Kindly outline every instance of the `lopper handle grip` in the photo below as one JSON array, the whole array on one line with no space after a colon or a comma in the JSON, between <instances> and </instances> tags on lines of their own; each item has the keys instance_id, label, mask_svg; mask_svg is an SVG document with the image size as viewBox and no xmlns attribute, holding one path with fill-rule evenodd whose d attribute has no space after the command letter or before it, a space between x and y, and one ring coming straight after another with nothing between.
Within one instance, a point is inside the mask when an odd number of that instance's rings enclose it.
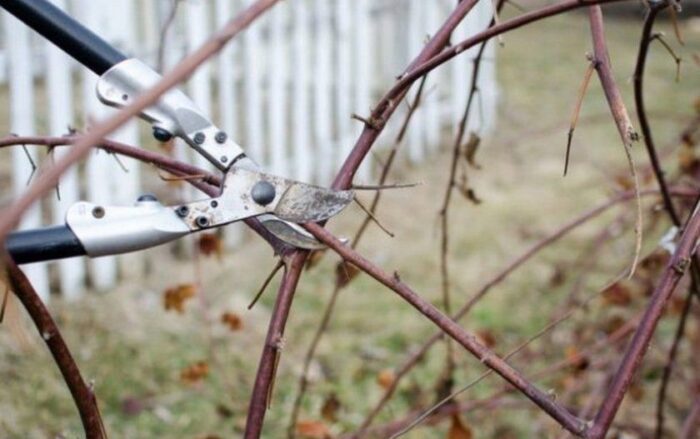
<instances>
[{"instance_id":1,"label":"lopper handle grip","mask_svg":"<svg viewBox=\"0 0 700 439\"><path fill-rule=\"evenodd\" d=\"M102 75L106 71L126 58L121 52L60 9L46 0L0 0L0 6L19 19L98 75Z\"/></svg>"},{"instance_id":2,"label":"lopper handle grip","mask_svg":"<svg viewBox=\"0 0 700 439\"><path fill-rule=\"evenodd\" d=\"M85 255L86 252L81 243L69 227L64 225L58 226L14 232L8 235L5 244L6 249L17 264L21 264L65 258Z\"/></svg>"}]
</instances>

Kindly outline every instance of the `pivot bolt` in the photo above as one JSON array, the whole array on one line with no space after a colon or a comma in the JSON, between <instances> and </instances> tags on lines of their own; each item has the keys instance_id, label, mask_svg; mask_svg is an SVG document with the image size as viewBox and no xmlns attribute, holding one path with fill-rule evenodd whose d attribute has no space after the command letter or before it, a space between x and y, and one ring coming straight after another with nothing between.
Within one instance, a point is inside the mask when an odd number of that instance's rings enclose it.
<instances>
[{"instance_id":1,"label":"pivot bolt","mask_svg":"<svg viewBox=\"0 0 700 439\"><path fill-rule=\"evenodd\" d=\"M200 145L204 143L206 139L205 133L199 132L195 134L194 139L193 139L196 144Z\"/></svg>"},{"instance_id":2,"label":"pivot bolt","mask_svg":"<svg viewBox=\"0 0 700 439\"><path fill-rule=\"evenodd\" d=\"M170 141L173 137L171 133L168 131L162 128L158 127L154 127L153 130L153 137L157 140L164 143Z\"/></svg>"},{"instance_id":3,"label":"pivot bolt","mask_svg":"<svg viewBox=\"0 0 700 439\"><path fill-rule=\"evenodd\" d=\"M187 206L183 205L181 206L179 206L175 211L178 216L182 218L186 217L189 213L189 209Z\"/></svg>"},{"instance_id":4,"label":"pivot bolt","mask_svg":"<svg viewBox=\"0 0 700 439\"><path fill-rule=\"evenodd\" d=\"M258 181L253 187L251 191L251 195L253 200L258 204L262 206L265 206L271 203L274 199L276 195L276 191L274 186L270 183L266 181Z\"/></svg>"},{"instance_id":5,"label":"pivot bolt","mask_svg":"<svg viewBox=\"0 0 700 439\"><path fill-rule=\"evenodd\" d=\"M209 219L207 217L203 216L198 216L195 221L198 227L199 226L201 228L207 227L209 223Z\"/></svg>"},{"instance_id":6,"label":"pivot bolt","mask_svg":"<svg viewBox=\"0 0 700 439\"><path fill-rule=\"evenodd\" d=\"M222 144L227 141L227 136L225 132L221 131L219 131L215 136L215 141L220 144Z\"/></svg>"}]
</instances>

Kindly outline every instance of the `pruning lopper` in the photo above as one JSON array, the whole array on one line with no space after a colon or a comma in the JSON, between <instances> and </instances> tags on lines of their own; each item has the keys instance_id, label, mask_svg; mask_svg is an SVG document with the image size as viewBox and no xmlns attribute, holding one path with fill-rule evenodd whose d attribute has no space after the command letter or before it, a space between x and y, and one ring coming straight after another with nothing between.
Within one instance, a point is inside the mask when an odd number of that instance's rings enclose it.
<instances>
[{"instance_id":1,"label":"pruning lopper","mask_svg":"<svg viewBox=\"0 0 700 439\"><path fill-rule=\"evenodd\" d=\"M323 246L296 223L323 221L339 213L352 199L352 191L336 191L295 181L266 173L246 155L242 148L220 129L180 90L172 89L162 96L157 103L143 111L140 116L152 124L154 137L163 143L176 136L182 139L224 174L220 196L173 206L164 206L152 195L141 196L134 206L105 206L81 201L71 206L66 213L66 225L15 232L7 236L6 247L18 264L84 255L92 257L128 252L152 247L204 229L214 228L256 216L270 233L294 247L314 249ZM161 76L140 60L127 57L64 12L45 0L0 0L2 7L100 76L97 85L97 95L104 104L121 108L160 81Z\"/></svg>"}]
</instances>

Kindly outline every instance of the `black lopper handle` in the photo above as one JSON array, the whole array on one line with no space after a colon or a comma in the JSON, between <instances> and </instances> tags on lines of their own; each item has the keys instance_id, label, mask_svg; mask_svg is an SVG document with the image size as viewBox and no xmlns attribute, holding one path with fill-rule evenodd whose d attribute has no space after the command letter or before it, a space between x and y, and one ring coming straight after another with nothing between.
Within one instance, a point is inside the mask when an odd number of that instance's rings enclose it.
<instances>
[{"instance_id":1,"label":"black lopper handle","mask_svg":"<svg viewBox=\"0 0 700 439\"><path fill-rule=\"evenodd\" d=\"M77 60L97 74L101 75L110 68L126 58L122 53L64 12L46 0L0 0L0 6L12 14Z\"/></svg>"},{"instance_id":2,"label":"black lopper handle","mask_svg":"<svg viewBox=\"0 0 700 439\"><path fill-rule=\"evenodd\" d=\"M6 249L16 263L20 264L66 258L74 256L81 256L87 254L81 243L68 226L54 226L45 228L14 232L8 235L5 244Z\"/></svg>"}]
</instances>

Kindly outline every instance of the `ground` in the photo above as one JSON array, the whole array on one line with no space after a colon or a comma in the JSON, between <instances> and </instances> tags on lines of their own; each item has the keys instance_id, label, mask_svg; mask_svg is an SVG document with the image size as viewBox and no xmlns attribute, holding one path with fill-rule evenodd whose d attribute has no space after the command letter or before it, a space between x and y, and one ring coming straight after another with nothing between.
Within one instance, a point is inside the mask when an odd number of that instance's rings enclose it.
<instances>
[{"instance_id":1,"label":"ground","mask_svg":"<svg viewBox=\"0 0 700 439\"><path fill-rule=\"evenodd\" d=\"M110 437L192 438L237 436L244 425L250 390L275 294L275 281L252 312L245 309L274 263L270 249L252 236L242 249L196 263L176 258L162 248L147 253L153 269L147 279L127 282L106 294L91 294L77 303L52 302L52 309L83 372L94 385ZM561 177L568 122L590 49L586 16L576 14L551 20L507 34L497 52L501 93L498 125L476 154L481 170L470 170L470 180L482 204L456 199L450 214L450 262L455 303L460 305L494 274L545 234L609 197L627 176L625 156L596 79L592 81L574 141L569 176ZM431 324L370 278L361 275L341 293L332 324L313 363L310 390L303 406L302 420L321 420L321 405L334 393L340 401L337 422L329 426L335 433L356 427L383 391L377 377L394 366L433 331ZM596 274L585 277L581 295L588 298L631 262L633 249L633 203L598 218L545 251L493 291L461 323L467 328L492 334L497 352L503 354L542 328L572 288L584 267L578 262L599 230L623 214L620 231L605 243L603 258L593 258ZM387 270L393 270L425 297L440 303L438 214L449 162L449 141L444 150L419 168L405 165L392 176L393 181L422 181L420 187L386 192L378 217L396 235L392 239L373 225L358 250ZM80 437L79 419L56 368L33 328L24 320L19 336L16 328L0 327L0 436L9 438ZM267 416L264 438L284 437L302 360L331 292L337 258L327 255L318 267L303 275L288 325L271 408ZM699 70L691 55L700 49L700 28L696 20L682 25L687 47L679 49L684 59L680 83L675 82L675 64L659 44L654 46L646 79L647 97L658 144L664 148L668 172L675 171L678 133L691 116L700 84ZM541 437L559 434L555 424L521 398L516 406L495 412L475 411L463 417L477 437ZM599 323L608 311L596 300L552 336L534 344L531 351L548 353L514 358L511 363L527 374L564 357L570 330L581 322ZM380 424L400 416L419 399L433 401L432 388L441 369L444 347L440 347L407 378L398 396L379 417ZM641 20L607 21L613 65L628 105L633 106L631 78ZM186 303L182 314L163 309L163 292L170 287L201 280L201 294ZM338 235L351 236L363 216L359 209L352 208L329 226ZM458 355L457 386L481 374L482 365L467 354ZM490 395L502 382L492 376L459 398L464 401ZM651 417L656 388L654 383L635 402L637 415ZM209 373L204 379L182 380L182 370L201 361L208 363ZM408 437L444 437L448 422L413 431ZM646 233L644 252L651 251L666 226L664 222ZM650 350L651 364L667 350L669 338L659 337ZM233 332L219 320L225 311L240 317L242 326ZM542 388L559 391L560 376L538 381ZM668 21L659 26L672 46L678 47ZM641 144L632 152L640 168L647 164ZM662 336L674 330L673 316L662 321ZM629 303L626 316L643 308L643 298ZM647 223L656 219L649 209L644 210ZM671 422L687 409L682 402ZM572 397L572 403L584 405L586 399Z\"/></svg>"}]
</instances>

